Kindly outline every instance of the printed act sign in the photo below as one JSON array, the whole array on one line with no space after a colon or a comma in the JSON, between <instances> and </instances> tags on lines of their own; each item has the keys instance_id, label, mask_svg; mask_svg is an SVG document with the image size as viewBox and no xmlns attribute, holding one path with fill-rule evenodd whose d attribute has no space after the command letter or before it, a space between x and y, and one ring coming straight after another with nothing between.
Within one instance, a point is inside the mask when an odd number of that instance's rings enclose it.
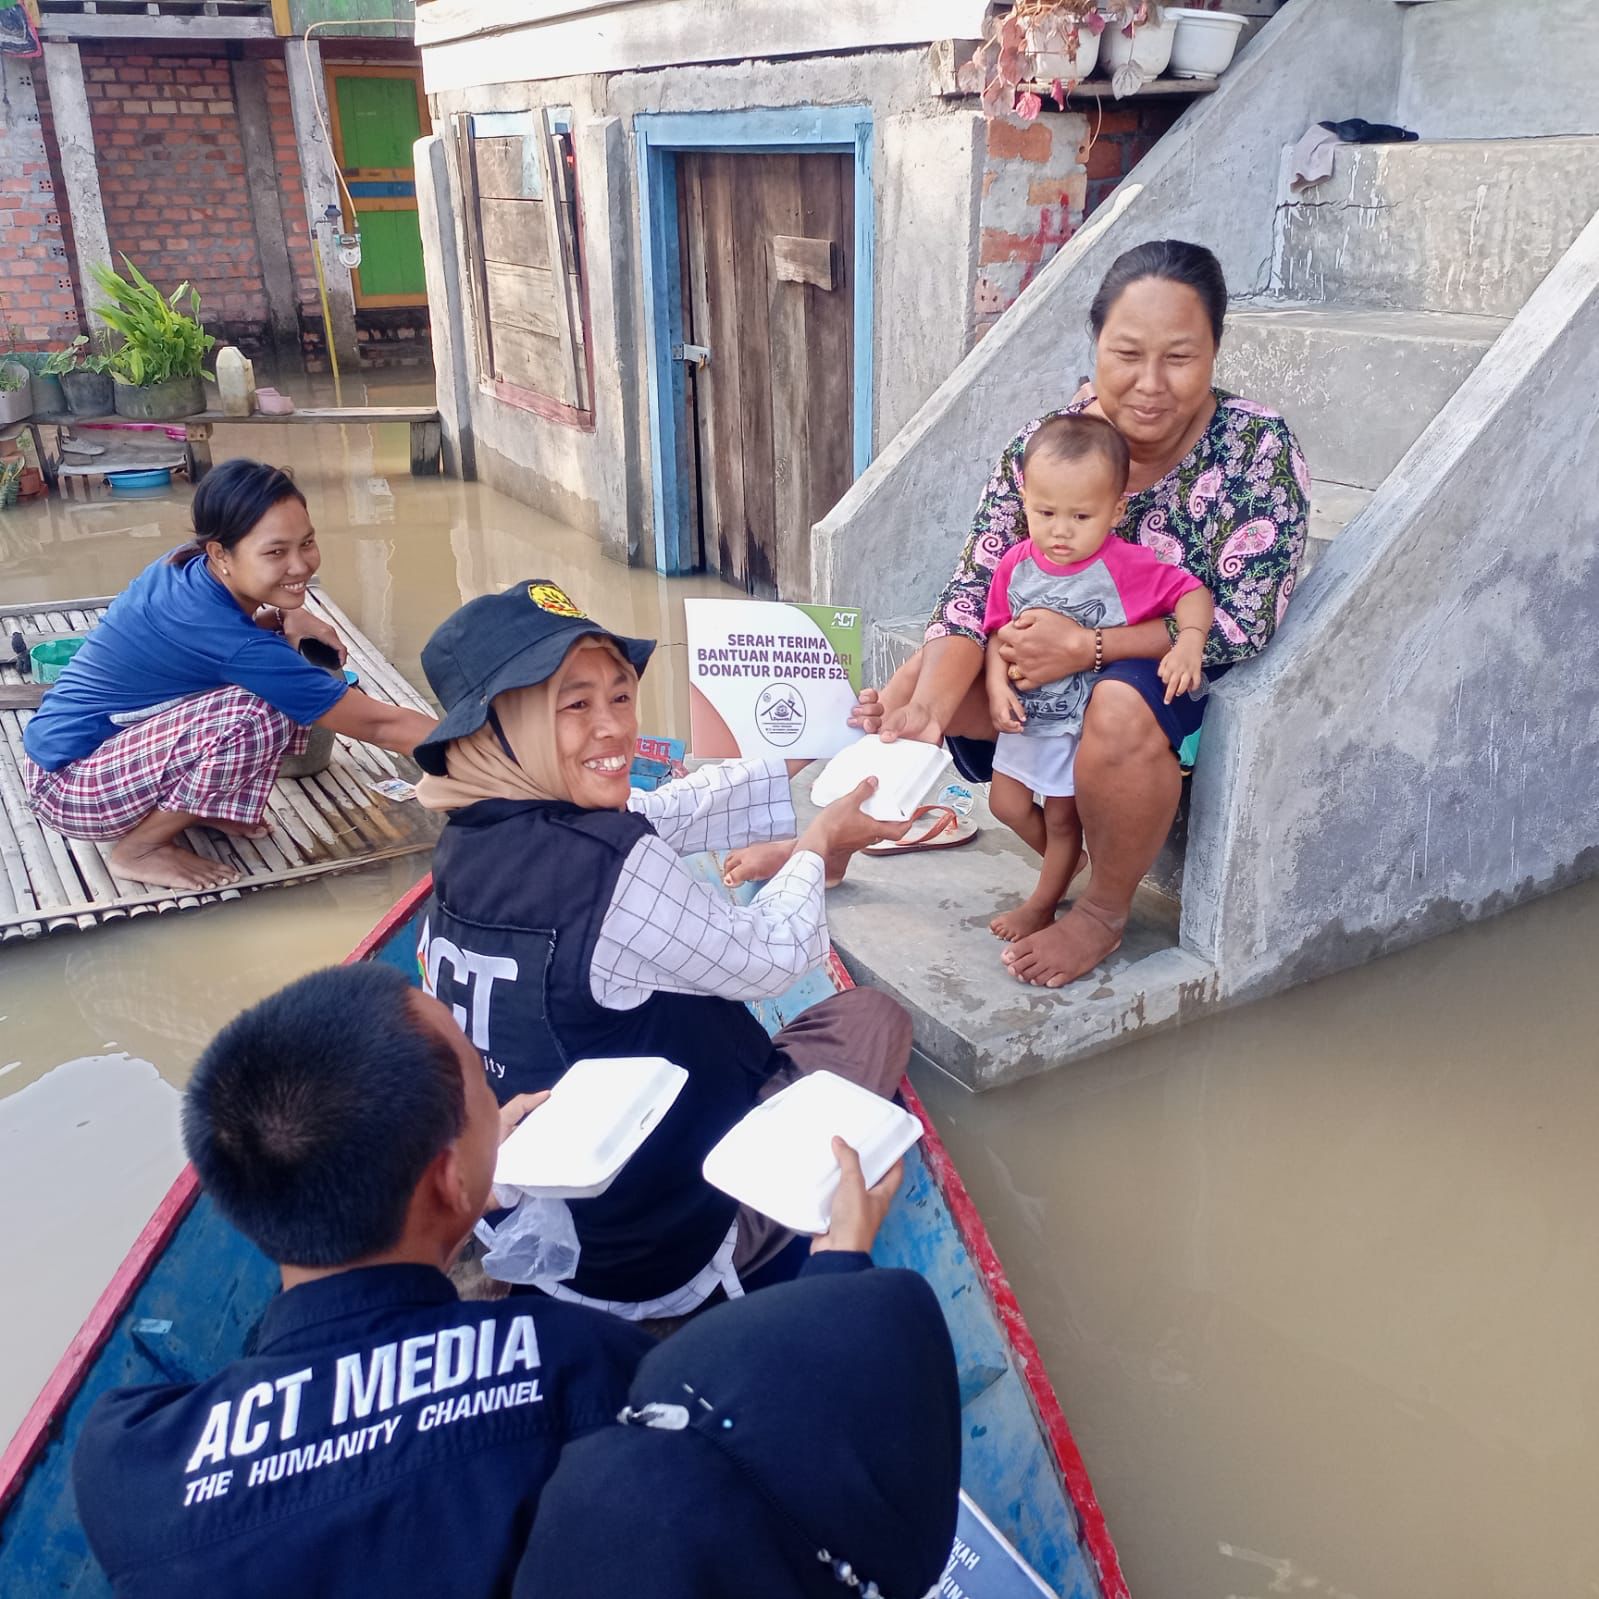
<instances>
[{"instance_id":1,"label":"printed act sign","mask_svg":"<svg viewBox=\"0 0 1599 1599\"><path fill-rule=\"evenodd\" d=\"M861 683L861 613L856 609L759 601L685 600L689 660L691 745L695 756L800 759L832 756L860 735L846 724Z\"/></svg>"}]
</instances>

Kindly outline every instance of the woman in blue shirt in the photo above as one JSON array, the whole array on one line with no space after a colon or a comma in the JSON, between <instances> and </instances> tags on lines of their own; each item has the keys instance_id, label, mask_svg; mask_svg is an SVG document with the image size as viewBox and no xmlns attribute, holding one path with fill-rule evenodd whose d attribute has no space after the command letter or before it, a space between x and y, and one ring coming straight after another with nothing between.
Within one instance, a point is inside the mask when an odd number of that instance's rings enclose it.
<instances>
[{"instance_id":1,"label":"woman in blue shirt","mask_svg":"<svg viewBox=\"0 0 1599 1599\"><path fill-rule=\"evenodd\" d=\"M42 823L71 838L115 842L108 863L115 875L154 885L201 891L222 886L238 875L228 866L199 856L176 841L196 823L248 838L266 835L265 808L282 759L304 749L312 724L407 755L436 725L423 713L374 700L303 658L297 644L315 636L345 655L334 629L304 610L306 590L322 561L303 495L284 472L261 463L235 459L210 472L194 494L194 540L148 567L112 604L48 694L23 734L30 805Z\"/></svg>"}]
</instances>

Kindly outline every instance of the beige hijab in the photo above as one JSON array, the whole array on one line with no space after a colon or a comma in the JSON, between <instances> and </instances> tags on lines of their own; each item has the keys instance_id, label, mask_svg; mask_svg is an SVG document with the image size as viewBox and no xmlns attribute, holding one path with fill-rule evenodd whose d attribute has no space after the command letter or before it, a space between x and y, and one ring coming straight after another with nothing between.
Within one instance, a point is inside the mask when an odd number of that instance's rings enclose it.
<instances>
[{"instance_id":1,"label":"beige hijab","mask_svg":"<svg viewBox=\"0 0 1599 1599\"><path fill-rule=\"evenodd\" d=\"M588 648L601 648L631 670L631 666L614 646L599 637L582 638L567 655L554 675L545 682L497 694L491 704L515 760L509 756L490 723L446 746L447 776L425 775L417 785L417 799L427 808L446 812L489 799L532 801L572 801L557 755L555 717L561 683L578 655Z\"/></svg>"}]
</instances>

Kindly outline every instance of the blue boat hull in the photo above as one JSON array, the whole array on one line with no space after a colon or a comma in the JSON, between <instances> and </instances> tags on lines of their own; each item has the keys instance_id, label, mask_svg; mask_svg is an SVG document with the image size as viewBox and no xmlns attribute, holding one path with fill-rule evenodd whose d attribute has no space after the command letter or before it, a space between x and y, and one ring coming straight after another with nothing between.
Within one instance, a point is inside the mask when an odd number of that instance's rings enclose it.
<instances>
[{"instance_id":1,"label":"blue boat hull","mask_svg":"<svg viewBox=\"0 0 1599 1599\"><path fill-rule=\"evenodd\" d=\"M185 1171L0 1463L0 1595L103 1596L111 1590L90 1555L74 1510L69 1459L87 1410L99 1394L117 1385L196 1380L236 1357L278 1284L276 1269L216 1214ZM965 1426L963 1484L968 1494L1056 1593L1067 1599L1122 1599L1126 1592L1097 1504L1011 1292L931 1124L907 1162L906 1180L878 1240L877 1260L918 1270L939 1293L957 1350ZM403 901L353 957L382 960L417 980L416 930L425 883ZM848 980L836 964L777 999L752 1007L770 1031Z\"/></svg>"}]
</instances>

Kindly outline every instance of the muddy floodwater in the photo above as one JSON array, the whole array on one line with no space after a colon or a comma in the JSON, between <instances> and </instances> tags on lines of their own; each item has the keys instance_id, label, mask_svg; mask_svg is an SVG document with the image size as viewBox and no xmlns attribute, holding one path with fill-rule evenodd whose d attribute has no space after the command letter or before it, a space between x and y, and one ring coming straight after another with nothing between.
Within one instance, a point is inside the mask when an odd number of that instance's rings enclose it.
<instances>
[{"instance_id":1,"label":"muddy floodwater","mask_svg":"<svg viewBox=\"0 0 1599 1599\"><path fill-rule=\"evenodd\" d=\"M924 1066L917 1078L993 1233L1085 1455L1133 1588L1140 1599L1516 1599L1599 1595L1599 1114L1599 885L1588 885L1392 959L1002 1092L975 1099ZM0 1437L9 1433L178 1166L177 1093L204 1041L239 1008L302 970L339 959L426 865L421 857L213 907L9 946L0 957L0 1269L10 1289L0 1342ZM405 429L219 429L216 458L246 450L294 467L322 539L324 584L384 653L421 687L417 651L430 630L458 601L531 576L553 578L612 627L668 641L644 680L642 721L648 731L685 732L681 598L727 591L710 578L667 583L604 561L592 541L480 486L408 477ZM36 506L0 516L0 604L110 594L183 534L187 495L164 499ZM379 404L411 397L390 385Z\"/></svg>"}]
</instances>

